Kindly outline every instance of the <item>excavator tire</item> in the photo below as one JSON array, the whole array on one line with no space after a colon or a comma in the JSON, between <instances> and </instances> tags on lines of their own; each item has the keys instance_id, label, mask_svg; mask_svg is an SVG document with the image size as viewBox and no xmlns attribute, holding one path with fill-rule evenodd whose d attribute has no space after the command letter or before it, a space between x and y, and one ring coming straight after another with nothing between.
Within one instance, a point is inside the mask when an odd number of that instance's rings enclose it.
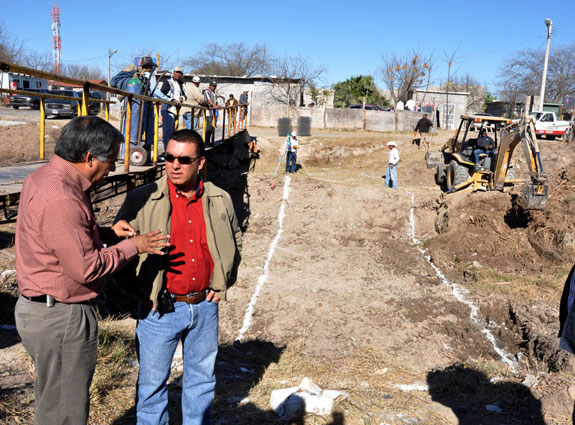
<instances>
[{"instance_id":1,"label":"excavator tire","mask_svg":"<svg viewBox=\"0 0 575 425\"><path fill-rule=\"evenodd\" d=\"M438 164L434 177L435 177L435 181L437 185L442 186L445 184L446 178L446 168L445 164Z\"/></svg>"},{"instance_id":2,"label":"excavator tire","mask_svg":"<svg viewBox=\"0 0 575 425\"><path fill-rule=\"evenodd\" d=\"M456 190L455 187L464 182L468 180L470 176L469 171L466 167L460 164L456 160L452 160L448 165L446 172L446 188L448 193L452 193Z\"/></svg>"}]
</instances>

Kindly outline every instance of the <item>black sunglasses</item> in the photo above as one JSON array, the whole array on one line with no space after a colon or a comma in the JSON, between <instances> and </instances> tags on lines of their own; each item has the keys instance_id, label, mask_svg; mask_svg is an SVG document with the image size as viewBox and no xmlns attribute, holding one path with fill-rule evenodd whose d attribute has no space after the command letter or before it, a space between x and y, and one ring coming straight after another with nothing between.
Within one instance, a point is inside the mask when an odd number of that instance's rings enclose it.
<instances>
[{"instance_id":1,"label":"black sunglasses","mask_svg":"<svg viewBox=\"0 0 575 425\"><path fill-rule=\"evenodd\" d=\"M183 165L189 165L193 163L194 161L202 159L200 158L202 157L194 158L187 156L175 156L171 154L167 153L166 153L164 157L165 161L171 163L175 161L177 159L180 164Z\"/></svg>"}]
</instances>

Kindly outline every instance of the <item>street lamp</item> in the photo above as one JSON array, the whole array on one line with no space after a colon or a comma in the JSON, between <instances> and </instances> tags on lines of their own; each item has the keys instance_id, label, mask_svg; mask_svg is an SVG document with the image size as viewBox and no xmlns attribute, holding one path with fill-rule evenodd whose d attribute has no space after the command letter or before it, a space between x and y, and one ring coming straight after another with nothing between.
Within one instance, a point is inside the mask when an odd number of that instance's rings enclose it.
<instances>
[{"instance_id":1,"label":"street lamp","mask_svg":"<svg viewBox=\"0 0 575 425\"><path fill-rule=\"evenodd\" d=\"M545 19L545 23L547 27L548 32L547 39L547 43L545 57L544 62L542 79L540 95L539 102L539 111L543 111L544 99L546 82L548 62L550 43L552 32L552 22L550 18Z\"/></svg>"},{"instance_id":2,"label":"street lamp","mask_svg":"<svg viewBox=\"0 0 575 425\"><path fill-rule=\"evenodd\" d=\"M110 74L111 74L110 70L110 66L111 58L114 54L118 52L118 51L116 48L112 53L109 47L108 52L108 87L110 87L111 78ZM108 91L107 96L108 101L110 98L110 94Z\"/></svg>"}]
</instances>

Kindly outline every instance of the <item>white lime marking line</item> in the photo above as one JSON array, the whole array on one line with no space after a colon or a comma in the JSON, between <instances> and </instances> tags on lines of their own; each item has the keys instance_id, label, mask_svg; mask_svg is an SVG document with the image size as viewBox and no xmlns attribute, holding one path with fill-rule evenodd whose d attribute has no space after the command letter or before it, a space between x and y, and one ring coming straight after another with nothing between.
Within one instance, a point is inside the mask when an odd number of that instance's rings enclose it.
<instances>
[{"instance_id":1,"label":"white lime marking line","mask_svg":"<svg viewBox=\"0 0 575 425\"><path fill-rule=\"evenodd\" d=\"M237 341L241 341L251 325L255 306L262 287L267 282L268 278L269 267L281 235L283 232L283 222L285 215L286 202L288 200L290 188L289 188L291 180L290 176L286 176L284 182L283 198L278 215L278 230L276 236L272 241L269 249L267 259L265 263L263 271L259 278L253 295L244 315L243 325L239 332L237 339Z\"/></svg>"},{"instance_id":2,"label":"white lime marking line","mask_svg":"<svg viewBox=\"0 0 575 425\"><path fill-rule=\"evenodd\" d=\"M421 242L415 238L415 221L414 217L415 201L415 195L409 192L407 192L411 197L411 204L409 220L409 229L407 234L415 246L420 252L435 271L437 276L443 284L450 286L453 296L459 301L469 307L471 311L470 316L471 320L480 325L483 333L491 344L494 350L499 356L502 362L508 365L512 372L517 372L517 362L513 357L497 344L496 340L492 332L487 328L487 324L483 320L479 318L478 311L478 307L468 300L465 296L468 292L466 289L454 283L449 282L437 266L431 261L431 257L426 254L426 250L421 247Z\"/></svg>"}]
</instances>

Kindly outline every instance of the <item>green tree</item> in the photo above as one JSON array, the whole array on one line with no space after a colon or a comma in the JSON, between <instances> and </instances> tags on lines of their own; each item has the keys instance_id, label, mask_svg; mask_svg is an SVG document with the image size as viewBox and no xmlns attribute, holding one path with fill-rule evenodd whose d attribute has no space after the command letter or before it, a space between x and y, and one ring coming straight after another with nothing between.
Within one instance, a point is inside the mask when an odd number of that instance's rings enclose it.
<instances>
[{"instance_id":1,"label":"green tree","mask_svg":"<svg viewBox=\"0 0 575 425\"><path fill-rule=\"evenodd\" d=\"M334 91L334 107L347 107L354 104L362 103L365 96L365 103L372 104L376 104L382 106L388 106L389 103L386 98L380 95L371 76L358 75L350 78L344 81L336 83L333 87Z\"/></svg>"},{"instance_id":2,"label":"green tree","mask_svg":"<svg viewBox=\"0 0 575 425\"><path fill-rule=\"evenodd\" d=\"M487 107L488 104L496 100L496 99L490 92L486 91L483 97L483 111L485 111Z\"/></svg>"}]
</instances>

